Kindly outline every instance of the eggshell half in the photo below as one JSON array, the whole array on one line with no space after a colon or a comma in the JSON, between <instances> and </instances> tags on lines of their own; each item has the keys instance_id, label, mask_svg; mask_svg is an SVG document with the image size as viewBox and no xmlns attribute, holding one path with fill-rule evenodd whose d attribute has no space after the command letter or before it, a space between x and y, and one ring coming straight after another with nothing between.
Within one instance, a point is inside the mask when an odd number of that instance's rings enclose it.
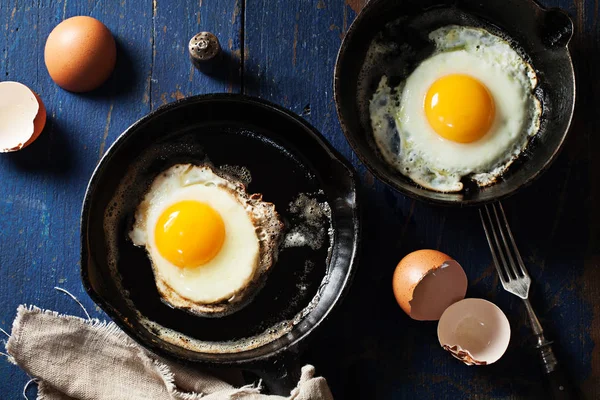
<instances>
[{"instance_id":1,"label":"eggshell half","mask_svg":"<svg viewBox=\"0 0 600 400\"><path fill-rule=\"evenodd\" d=\"M506 316L498 306L486 300L474 298L468 298L460 301L450 306L442 315L438 324L438 338L441 346L455 357L468 365L488 365L497 361L505 352L509 344L511 333L510 325Z\"/></svg>"},{"instance_id":2,"label":"eggshell half","mask_svg":"<svg viewBox=\"0 0 600 400\"><path fill-rule=\"evenodd\" d=\"M6 81L0 83L0 152L10 152L19 150L31 144L40 134L45 126L46 118L46 110L42 101L37 94L32 91L26 86L18 82Z\"/></svg>"},{"instance_id":3,"label":"eggshell half","mask_svg":"<svg viewBox=\"0 0 600 400\"><path fill-rule=\"evenodd\" d=\"M396 300L402 309L413 319L425 321L437 321L446 309L454 303L463 299L466 293L468 281L465 273L460 264L444 253L434 250L418 250L407 255L398 263L393 276L393 289Z\"/></svg>"}]
</instances>

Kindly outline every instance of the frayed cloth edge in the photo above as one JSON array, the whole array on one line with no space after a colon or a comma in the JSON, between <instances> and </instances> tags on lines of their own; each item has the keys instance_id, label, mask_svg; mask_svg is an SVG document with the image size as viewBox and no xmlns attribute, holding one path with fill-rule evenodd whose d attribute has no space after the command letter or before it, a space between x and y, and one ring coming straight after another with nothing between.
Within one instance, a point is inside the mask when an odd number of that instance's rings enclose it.
<instances>
[{"instance_id":1,"label":"frayed cloth edge","mask_svg":"<svg viewBox=\"0 0 600 400\"><path fill-rule=\"evenodd\" d=\"M103 339L112 340L117 339L118 343L138 350L138 354L142 362L156 372L165 384L165 388L172 398L178 400L201 400L206 394L193 392L183 392L178 389L174 381L174 375L168 365L154 359L131 339L113 322L102 321L96 318L86 319L75 316L62 314L53 310L43 309L33 305L20 304L17 309L17 314L13 322L11 334L6 345L6 349L9 354L9 359L13 364L17 365L16 361L10 353L16 350L19 344L20 335L22 334L23 318L29 314L42 314L86 325L100 334ZM233 390L229 396L232 400L244 395L260 394L262 389L260 381L258 384L247 385ZM40 380L38 387L38 393L37 400L47 400L45 390L46 383L38 377L35 377Z\"/></svg>"}]
</instances>

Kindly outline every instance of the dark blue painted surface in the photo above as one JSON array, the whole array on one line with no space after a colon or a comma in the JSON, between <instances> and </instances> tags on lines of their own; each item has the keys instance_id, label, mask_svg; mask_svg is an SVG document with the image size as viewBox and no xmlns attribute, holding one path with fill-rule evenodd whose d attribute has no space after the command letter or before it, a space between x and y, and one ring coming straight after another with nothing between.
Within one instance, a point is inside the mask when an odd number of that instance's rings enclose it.
<instances>
[{"instance_id":1,"label":"dark blue painted surface","mask_svg":"<svg viewBox=\"0 0 600 400\"><path fill-rule=\"evenodd\" d=\"M32 1L1 0L0 9L0 80L19 80L38 92L48 108L49 122L41 137L28 150L0 156L0 327L9 331L18 304L25 303L73 314L82 314L75 304L52 287L61 286L79 297L93 316L104 317L85 294L79 280L79 210L86 184L100 156L129 124L160 105L190 94L243 91L284 105L305 118L321 131L360 170L366 206L363 255L354 285L346 301L302 357L328 379L337 398L388 399L421 398L532 398L541 391L540 374L520 301L500 290L475 210L432 208L398 195L374 179L357 161L341 133L332 98L332 72L341 38L360 7L361 1L184 0L180 1ZM600 354L595 345L600 339L600 307L596 304L600 293L600 182L599 139L600 117L596 110L600 81L594 73L600 59L596 1L545 0L545 5L562 6L575 18L577 31L572 45L579 79L577 111L572 134L558 161L538 182L506 202L507 212L534 281L532 300L550 337L558 340L559 354L588 398L600 398ZM438 346L435 323L420 323L407 318L395 303L390 287L393 268L403 255L418 248L437 248L453 256L463 265L470 280L467 296L487 298L500 306L508 316L514 333L506 356L490 367L465 367ZM43 50L46 36L61 19L75 15L91 15L103 21L113 32L118 42L118 63L114 76L96 92L80 95L65 92L52 83L43 64ZM214 79L193 71L186 55L188 39L202 29L217 34L231 61ZM0 399L18 399L28 377L19 369L0 358Z\"/></svg>"}]
</instances>

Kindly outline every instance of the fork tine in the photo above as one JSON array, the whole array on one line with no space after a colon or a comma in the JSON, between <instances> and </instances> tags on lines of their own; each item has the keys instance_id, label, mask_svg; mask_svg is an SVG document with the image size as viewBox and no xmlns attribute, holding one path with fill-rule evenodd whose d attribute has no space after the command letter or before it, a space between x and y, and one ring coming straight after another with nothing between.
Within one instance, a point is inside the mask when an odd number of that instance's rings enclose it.
<instances>
[{"instance_id":1,"label":"fork tine","mask_svg":"<svg viewBox=\"0 0 600 400\"><path fill-rule=\"evenodd\" d=\"M504 264L504 259L502 254L501 249L498 245L498 241L495 230L494 231L490 213L487 205L484 205L486 215L487 213L487 223L485 214L480 207L479 212L481 220L486 236L490 249L495 267L501 280L504 286L510 278L505 270L504 271L499 261L498 256L498 251Z\"/></svg>"},{"instance_id":2,"label":"fork tine","mask_svg":"<svg viewBox=\"0 0 600 400\"><path fill-rule=\"evenodd\" d=\"M505 230L511 231L507 221L502 209L501 209L500 213L502 213L504 218L504 225L501 221L499 215L498 208L495 203L492 206L493 212L496 222L496 226L499 232L504 246L503 248L505 253L507 257L508 263L505 263L505 268L508 269L509 265L512 273L515 279L523 275L520 273L514 260L512 253L514 252L519 253L513 240L512 245L513 243L512 249L507 240L507 234L505 234Z\"/></svg>"},{"instance_id":3,"label":"fork tine","mask_svg":"<svg viewBox=\"0 0 600 400\"><path fill-rule=\"evenodd\" d=\"M528 273L523 261L513 236L504 211L501 203L499 201L498 206L500 210L506 231L512 245L511 247L514 251L517 262L520 269L520 273L524 276L528 276ZM516 269L515 265L512 266ZM511 259L512 261L512 256Z\"/></svg>"},{"instance_id":4,"label":"fork tine","mask_svg":"<svg viewBox=\"0 0 600 400\"><path fill-rule=\"evenodd\" d=\"M506 250L502 245L500 238L499 233L501 234L501 228L498 224L494 223L493 213L494 207L494 203L490 206L486 206L486 211L490 227L492 231L497 253L499 254L501 262L500 266L504 273L507 282L512 280L517 278L516 277L509 267L505 254ZM492 211L489 211L491 207Z\"/></svg>"}]
</instances>

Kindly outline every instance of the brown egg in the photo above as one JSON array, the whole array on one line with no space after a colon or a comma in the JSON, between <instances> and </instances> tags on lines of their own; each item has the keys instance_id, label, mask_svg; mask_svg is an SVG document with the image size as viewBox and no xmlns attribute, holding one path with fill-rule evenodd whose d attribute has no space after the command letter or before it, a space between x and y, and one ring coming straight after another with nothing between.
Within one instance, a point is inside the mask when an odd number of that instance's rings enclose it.
<instances>
[{"instance_id":1,"label":"brown egg","mask_svg":"<svg viewBox=\"0 0 600 400\"><path fill-rule=\"evenodd\" d=\"M398 303L405 312L412 318L418 320L438 320L446 309L451 305L465 297L467 286L467 277L460 264L444 253L434 250L418 250L407 255L398 264L393 275L393 292Z\"/></svg>"},{"instance_id":2,"label":"brown egg","mask_svg":"<svg viewBox=\"0 0 600 400\"><path fill-rule=\"evenodd\" d=\"M116 46L113 36L107 27L99 21L91 17L83 16L77 16L65 20L55 27L47 38L44 56L47 69L54 82L64 89L73 92L84 92L92 90L101 85L110 75L114 68L116 60Z\"/></svg>"}]
</instances>

